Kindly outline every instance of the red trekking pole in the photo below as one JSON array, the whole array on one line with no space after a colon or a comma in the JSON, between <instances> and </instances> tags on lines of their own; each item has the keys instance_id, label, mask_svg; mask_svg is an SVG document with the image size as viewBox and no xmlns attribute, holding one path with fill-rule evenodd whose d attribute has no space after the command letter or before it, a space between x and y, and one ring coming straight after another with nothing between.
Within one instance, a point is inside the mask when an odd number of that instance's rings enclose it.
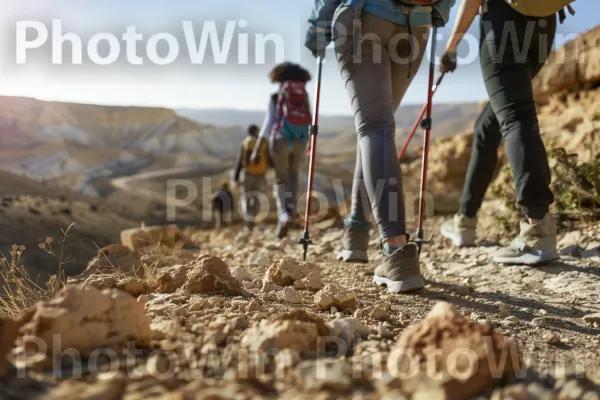
<instances>
[{"instance_id":1,"label":"red trekking pole","mask_svg":"<svg viewBox=\"0 0 600 400\"><path fill-rule=\"evenodd\" d=\"M324 55L317 56L318 71L316 85L316 97L313 115L313 121L310 130L311 143L310 148L309 174L308 179L307 201L305 213L304 230L302 238L299 240L299 244L303 244L303 260L306 262L308 247L313 244L310 238L309 234L310 218L315 170L316 155L319 118L320 101L323 61Z\"/></svg>"},{"instance_id":2,"label":"red trekking pole","mask_svg":"<svg viewBox=\"0 0 600 400\"><path fill-rule=\"evenodd\" d=\"M439 86L441 84L445 74L442 74L437 80L435 84L431 90L431 97L430 95L428 103L424 104L411 130L404 143L402 148L398 154L398 160L401 161L404 157L404 155L411 141L417 130L422 124L423 120L422 119L425 114L427 110L428 105Z\"/></svg>"},{"instance_id":3,"label":"red trekking pole","mask_svg":"<svg viewBox=\"0 0 600 400\"><path fill-rule=\"evenodd\" d=\"M429 76L428 99L426 106L426 118L421 121L421 126L425 129L423 149L422 162L421 180L419 204L419 216L418 227L415 241L420 253L424 239L424 233L423 229L425 209L425 194L427 191L427 181L428 161L430 140L432 125L432 102L434 91L435 59L436 55L436 47L437 27L434 27L433 30L431 48L431 55ZM442 75L440 79L444 76Z\"/></svg>"}]
</instances>

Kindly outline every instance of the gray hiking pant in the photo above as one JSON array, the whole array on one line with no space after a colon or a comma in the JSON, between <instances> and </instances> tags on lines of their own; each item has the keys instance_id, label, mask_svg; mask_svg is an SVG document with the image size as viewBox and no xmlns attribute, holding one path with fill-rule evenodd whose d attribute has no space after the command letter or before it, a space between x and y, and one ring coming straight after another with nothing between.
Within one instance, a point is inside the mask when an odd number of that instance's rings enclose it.
<instances>
[{"instance_id":1,"label":"gray hiking pant","mask_svg":"<svg viewBox=\"0 0 600 400\"><path fill-rule=\"evenodd\" d=\"M300 165L303 160L306 147L306 143L299 141L290 142L289 140L281 139L276 139L270 149L271 157L276 175L273 189L279 216L285 212L293 216L296 209L296 202L298 194L299 172Z\"/></svg>"},{"instance_id":2,"label":"gray hiking pant","mask_svg":"<svg viewBox=\"0 0 600 400\"><path fill-rule=\"evenodd\" d=\"M254 175L245 173L243 183L242 208L242 216L246 222L253 222L255 217L256 217L259 206L259 198L256 196L263 191L265 180L265 175Z\"/></svg>"},{"instance_id":3,"label":"gray hiking pant","mask_svg":"<svg viewBox=\"0 0 600 400\"><path fill-rule=\"evenodd\" d=\"M379 230L382 241L405 234L406 230L401 168L397 157L394 116L405 94L421 63L428 39L429 27L412 27L412 36L407 27L365 12L362 17L362 34L357 53L353 58L352 21L355 13L352 8L344 7L339 10L334 18L334 27L339 24L346 29L337 30L335 35L338 63L352 106L358 138L356 162L352 195L351 219L358 222L366 222L370 214L369 203Z\"/></svg>"}]
</instances>

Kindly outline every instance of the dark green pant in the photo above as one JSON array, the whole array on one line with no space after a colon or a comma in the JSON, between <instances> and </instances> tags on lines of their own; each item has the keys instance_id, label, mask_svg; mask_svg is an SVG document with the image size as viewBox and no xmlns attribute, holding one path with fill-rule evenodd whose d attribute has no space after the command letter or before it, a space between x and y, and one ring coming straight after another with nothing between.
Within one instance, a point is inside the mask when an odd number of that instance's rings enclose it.
<instances>
[{"instance_id":1,"label":"dark green pant","mask_svg":"<svg viewBox=\"0 0 600 400\"><path fill-rule=\"evenodd\" d=\"M556 17L537 18L524 16L516 12L502 0L488 0L488 12L482 15L480 47L480 65L490 101L476 121L474 142L461 201L460 213L473 218L481 206L486 191L493 177L498 158L498 147L503 139L516 188L517 202L524 214L531 218L543 218L553 200L553 195L549 187L551 178L546 152L540 134L531 81L543 66L551 49L556 29Z\"/></svg>"}]
</instances>

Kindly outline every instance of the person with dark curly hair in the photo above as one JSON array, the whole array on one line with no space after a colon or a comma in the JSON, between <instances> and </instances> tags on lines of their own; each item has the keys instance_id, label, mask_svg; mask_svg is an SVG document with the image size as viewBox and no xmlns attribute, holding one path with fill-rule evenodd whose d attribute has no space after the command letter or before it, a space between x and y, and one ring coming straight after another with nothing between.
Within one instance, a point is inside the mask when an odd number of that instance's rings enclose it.
<instances>
[{"instance_id":1,"label":"person with dark curly hair","mask_svg":"<svg viewBox=\"0 0 600 400\"><path fill-rule=\"evenodd\" d=\"M263 140L268 140L270 157L275 171L275 181L273 189L277 205L278 217L277 236L281 238L285 237L290 223L296 214L296 202L298 194L299 174L299 168L305 153L311 119L309 100L305 85L311 78L310 72L296 64L288 62L277 65L268 75L272 83L279 84L279 91L271 96L268 103L266 115L252 159L256 157L258 149Z\"/></svg>"}]
</instances>

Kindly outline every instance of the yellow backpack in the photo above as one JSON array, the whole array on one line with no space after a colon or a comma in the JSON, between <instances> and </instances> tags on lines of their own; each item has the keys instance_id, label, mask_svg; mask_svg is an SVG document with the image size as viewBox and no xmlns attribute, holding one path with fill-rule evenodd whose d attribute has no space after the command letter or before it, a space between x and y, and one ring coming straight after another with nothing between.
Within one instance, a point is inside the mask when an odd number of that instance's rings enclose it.
<instances>
[{"instance_id":1,"label":"yellow backpack","mask_svg":"<svg viewBox=\"0 0 600 400\"><path fill-rule=\"evenodd\" d=\"M269 163L269 157L267 145L266 141L261 141L254 164L251 160L252 154L258 139L254 137L247 137L243 143L243 147L242 166L246 173L253 175L262 175L266 173Z\"/></svg>"},{"instance_id":2,"label":"yellow backpack","mask_svg":"<svg viewBox=\"0 0 600 400\"><path fill-rule=\"evenodd\" d=\"M575 13L569 5L576 0L505 0L512 8L523 15L535 17L546 17L558 12L560 12L564 15L563 8L568 7L571 14ZM560 19L564 19L562 15Z\"/></svg>"}]
</instances>

